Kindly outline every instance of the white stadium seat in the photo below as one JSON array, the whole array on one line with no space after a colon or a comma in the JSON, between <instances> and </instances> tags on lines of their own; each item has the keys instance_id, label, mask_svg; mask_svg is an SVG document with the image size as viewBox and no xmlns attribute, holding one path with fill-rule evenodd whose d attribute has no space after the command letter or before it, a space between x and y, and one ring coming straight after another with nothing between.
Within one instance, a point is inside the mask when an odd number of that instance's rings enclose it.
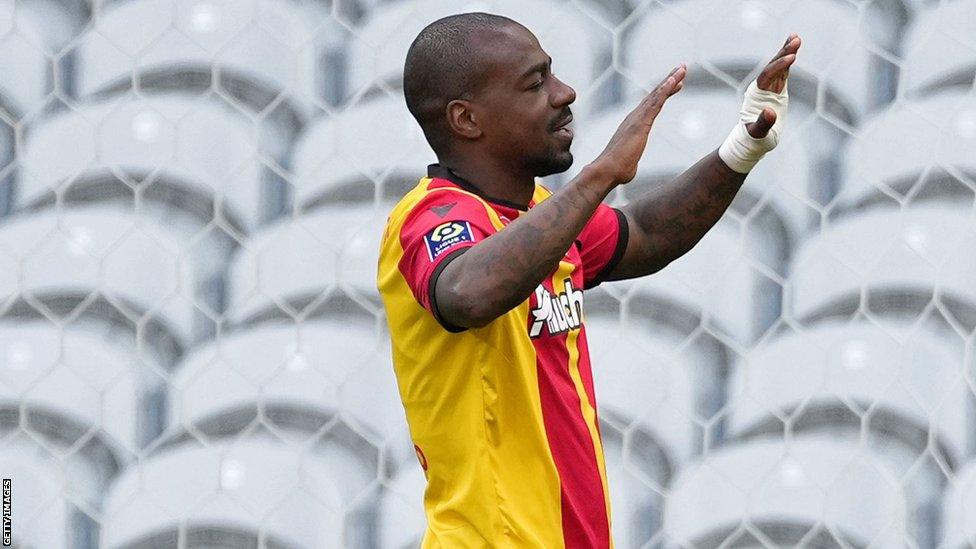
<instances>
[{"instance_id":1,"label":"white stadium seat","mask_svg":"<svg viewBox=\"0 0 976 549\"><path fill-rule=\"evenodd\" d=\"M407 51L413 40L425 26L439 18L458 13L476 11L493 13L509 17L526 26L539 40L542 47L553 59L553 72L562 80L575 88L577 92L585 92L606 69L606 55L611 46L612 36L609 30L602 27L589 15L595 8L590 6L583 10L572 3L561 3L545 0L469 0L462 2L451 0L417 0L391 3L376 8L366 17L350 42L349 61L351 94L361 93L376 85L383 85L398 90L402 85L402 74Z\"/></svg>"},{"instance_id":2,"label":"white stadium seat","mask_svg":"<svg viewBox=\"0 0 976 549\"><path fill-rule=\"evenodd\" d=\"M688 63L690 71L706 70L729 83L737 83L748 73L760 70L780 48L791 31L798 33L803 41L801 52L791 72L791 98L803 93L811 104L818 103L822 112L830 112L848 124L874 108L885 90L879 90L878 57L872 50L892 50L895 28L873 9L861 9L848 2L836 0L807 0L788 2L777 0L681 0L663 4L655 3L638 18L629 30L623 59L624 73L636 83L649 90L680 62ZM806 84L804 91L796 86L800 81ZM868 30L883 37L875 40Z\"/></svg>"},{"instance_id":3,"label":"white stadium seat","mask_svg":"<svg viewBox=\"0 0 976 549\"><path fill-rule=\"evenodd\" d=\"M694 455L700 444L699 424L705 422L698 410L699 398L710 384L700 377L707 373L707 355L693 345L682 348L682 338L663 326L656 326L633 316L624 321L601 314L589 313L585 323L595 391L600 417L620 431L634 430L645 431L656 443L661 456L656 455L645 465L651 473L647 474L662 486L668 484L673 467Z\"/></svg>"},{"instance_id":4,"label":"white stadium seat","mask_svg":"<svg viewBox=\"0 0 976 549\"><path fill-rule=\"evenodd\" d=\"M601 433L610 499L612 535L616 547L642 547L661 527L662 498L663 488L657 479L647 476L647 470L657 458L637 449L634 441L640 438L640 431L619 432L608 424L604 413L601 417Z\"/></svg>"},{"instance_id":5,"label":"white stadium seat","mask_svg":"<svg viewBox=\"0 0 976 549\"><path fill-rule=\"evenodd\" d=\"M427 165L437 161L418 124L407 109L403 97L383 97L348 107L335 115L321 118L309 125L295 146L292 161L296 204L308 208L335 198L354 197L372 201L375 195L390 199L399 199L426 174Z\"/></svg>"},{"instance_id":6,"label":"white stadium seat","mask_svg":"<svg viewBox=\"0 0 976 549\"><path fill-rule=\"evenodd\" d=\"M640 319L635 305L634 315L622 321L619 317L598 313L588 313L585 326L600 420L611 500L614 541L621 547L639 547L660 527L660 496L671 482L677 467L699 452L709 415L702 405L715 389L715 357L699 345L689 343L672 328Z\"/></svg>"},{"instance_id":7,"label":"white stadium seat","mask_svg":"<svg viewBox=\"0 0 976 549\"><path fill-rule=\"evenodd\" d=\"M972 547L976 542L976 461L970 461L968 465L956 475L944 497L943 504L943 533L941 547L952 549L961 549L965 547Z\"/></svg>"},{"instance_id":8,"label":"white stadium seat","mask_svg":"<svg viewBox=\"0 0 976 549\"><path fill-rule=\"evenodd\" d=\"M71 0L60 2L37 0L3 0L0 4L0 71L9 77L0 82L0 105L16 120L37 115L52 99L56 91L61 98L70 94L70 82L60 82L60 88L55 90L51 62L86 23L88 5L84 0ZM58 79L71 78L70 72L66 67L70 55L57 59Z\"/></svg>"},{"instance_id":9,"label":"white stadium seat","mask_svg":"<svg viewBox=\"0 0 976 549\"><path fill-rule=\"evenodd\" d=\"M770 326L779 313L780 293L777 270L769 266L778 264L783 260L777 256L777 246L769 243L774 238L762 227L750 224L744 228L728 212L691 250L661 270L648 276L630 280L604 283L608 290L625 299L643 297L684 310L696 317L704 328L727 344L735 346L748 346Z\"/></svg>"},{"instance_id":10,"label":"white stadium seat","mask_svg":"<svg viewBox=\"0 0 976 549\"><path fill-rule=\"evenodd\" d=\"M921 297L926 304L936 297L960 319L966 319L976 304L976 258L969 252L976 247L976 227L967 206L956 207L939 204L920 204L907 209L875 208L839 219L819 235L802 243L796 253L788 283L784 290L784 305L789 304L792 318L806 320L827 315L850 314L860 306L876 314L903 313L904 299ZM863 296L869 297L867 303L862 302ZM873 296L882 298L875 302Z\"/></svg>"},{"instance_id":11,"label":"white stadium seat","mask_svg":"<svg viewBox=\"0 0 976 549\"><path fill-rule=\"evenodd\" d=\"M891 449L891 462L901 461L907 470L923 452L931 451L951 469L965 459L969 437L967 418L969 393L964 382L963 352L954 354L943 335L904 326L902 334L867 322L832 321L775 338L752 350L733 371L729 392L729 428L731 437L780 436L785 421L792 424L792 432L798 434L814 429L835 432L839 429L862 431L862 423Z\"/></svg>"},{"instance_id":12,"label":"white stadium seat","mask_svg":"<svg viewBox=\"0 0 976 549\"><path fill-rule=\"evenodd\" d=\"M925 4L925 9L919 10L907 32L904 41L900 80L900 92L908 94L922 94L931 88L953 86L970 89L976 72L976 43L972 40L976 31L976 5L968 1L947 1Z\"/></svg>"},{"instance_id":13,"label":"white stadium seat","mask_svg":"<svg viewBox=\"0 0 976 549\"><path fill-rule=\"evenodd\" d=\"M17 409L22 402L27 409L35 409L54 417L65 417L78 429L95 432L93 437L109 449L118 462L126 462L139 445L140 400L151 378L145 372L140 376L140 369L149 370L149 365L142 366L130 348L115 347L77 329L67 329L62 332L50 323L23 322L16 325L0 325L0 408Z\"/></svg>"},{"instance_id":14,"label":"white stadium seat","mask_svg":"<svg viewBox=\"0 0 976 549\"><path fill-rule=\"evenodd\" d=\"M179 446L151 456L126 471L111 488L106 502L101 533L101 546L114 549L140 543L166 545L159 539L170 540L175 545L176 531L183 530L192 539L194 533L202 537L210 531L211 544L216 531L224 539L242 538L255 545L259 531L268 544L289 547L337 547L343 544L348 512L352 509L358 490L338 464L319 455L275 441L260 439L245 439L235 442L223 441L207 446Z\"/></svg>"},{"instance_id":15,"label":"white stadium seat","mask_svg":"<svg viewBox=\"0 0 976 549\"><path fill-rule=\"evenodd\" d=\"M81 513L68 497L83 504L91 514L97 516L106 485L99 486L91 467L76 453L62 461L24 434L20 433L4 439L0 449L0 468L3 478L11 480L11 500L10 515L14 547L37 548L61 548L85 546L84 533L78 526Z\"/></svg>"},{"instance_id":16,"label":"white stadium seat","mask_svg":"<svg viewBox=\"0 0 976 549\"><path fill-rule=\"evenodd\" d=\"M230 268L229 281L230 288L227 315L235 322L249 322L259 315L296 316L309 313L309 304L317 304L337 291L353 296L370 299L379 298L376 286L376 255L391 205L382 203L376 206L366 205L322 207L297 218L288 218L257 234L237 251Z\"/></svg>"},{"instance_id":17,"label":"white stadium seat","mask_svg":"<svg viewBox=\"0 0 976 549\"><path fill-rule=\"evenodd\" d=\"M692 546L704 549L721 546L763 547L768 545L753 538L743 527L747 524L777 546L858 547L903 547L906 543L905 493L899 488L898 479L884 468L884 464L856 445L839 443L828 436L812 439L806 438L783 441L754 441L717 450L683 469L669 494L665 511L664 533L675 546Z\"/></svg>"},{"instance_id":18,"label":"white stadium seat","mask_svg":"<svg viewBox=\"0 0 976 549\"><path fill-rule=\"evenodd\" d=\"M318 429L337 420L356 435L357 450L367 446L392 452L395 462L413 456L404 412L398 392L387 342L369 326L360 326L347 321L313 320L300 324L262 324L255 328L224 336L220 342L198 347L187 356L173 378L168 422L171 429L219 430L221 421L245 411L298 410L315 417L314 428Z\"/></svg>"},{"instance_id":19,"label":"white stadium seat","mask_svg":"<svg viewBox=\"0 0 976 549\"><path fill-rule=\"evenodd\" d=\"M65 188L81 192L106 180L124 177L131 188L145 184L144 195L162 194L176 209L183 208L209 222L214 202L223 208L223 217L242 230L250 229L261 220L262 192L261 166L257 157L259 144L252 121L227 104L195 100L192 96L174 93L139 98L124 96L88 104L78 110L66 110L37 124L28 135L21 161L18 202L23 206L32 205L56 189ZM134 190L126 189L123 198L130 200Z\"/></svg>"},{"instance_id":20,"label":"white stadium seat","mask_svg":"<svg viewBox=\"0 0 976 549\"><path fill-rule=\"evenodd\" d=\"M976 191L972 182L976 174L976 157L971 153L976 147L976 97L969 93L950 90L916 99L901 101L863 123L857 139L851 140L846 156L846 171L838 205L842 211L865 206L873 202L886 201L893 204L928 198L940 198L945 201L965 200L971 201Z\"/></svg>"},{"instance_id":21,"label":"white stadium seat","mask_svg":"<svg viewBox=\"0 0 976 549\"><path fill-rule=\"evenodd\" d=\"M13 269L0 278L0 302L26 298L31 303L68 298L88 299L94 294L102 296L135 323L149 321L161 323L165 330L185 346L194 339L196 309L193 301L194 279L192 269L181 255L182 244L169 229L149 220L105 206L14 216L0 226L0 247Z\"/></svg>"},{"instance_id":22,"label":"white stadium seat","mask_svg":"<svg viewBox=\"0 0 976 549\"><path fill-rule=\"evenodd\" d=\"M632 199L646 188L639 183L674 177L690 167L703 157L718 149L736 122L742 97L731 89L694 89L690 87L670 99L656 119L634 181L617 191ZM811 111L802 104L791 104L781 144L760 162L750 174L739 193L738 203L734 207L744 216L750 213L755 216L773 215L776 223L785 225L786 233L779 238L797 240L811 225L820 191L811 155L804 145L802 124ZM622 105L579 124L579 134L573 146L575 174L600 154L624 118L639 103L639 98L633 97Z\"/></svg>"},{"instance_id":23,"label":"white stadium seat","mask_svg":"<svg viewBox=\"0 0 976 549\"><path fill-rule=\"evenodd\" d=\"M427 524L423 501L426 481L423 470L418 463L414 462L403 468L395 479L384 489L377 507L379 529L377 542L379 547L390 549L412 549L420 546Z\"/></svg>"},{"instance_id":24,"label":"white stadium seat","mask_svg":"<svg viewBox=\"0 0 976 549\"><path fill-rule=\"evenodd\" d=\"M178 85L185 88L210 86L213 77L213 89L229 93L248 107L259 111L283 94L283 106L299 119L306 117L326 86L318 79L327 75L316 71L329 49L337 46L339 25L331 18L327 6L311 12L296 3L267 0L195 0L175 4L170 0L134 0L107 4L78 47L80 95L85 96L111 89L127 88L134 79L144 87Z\"/></svg>"}]
</instances>

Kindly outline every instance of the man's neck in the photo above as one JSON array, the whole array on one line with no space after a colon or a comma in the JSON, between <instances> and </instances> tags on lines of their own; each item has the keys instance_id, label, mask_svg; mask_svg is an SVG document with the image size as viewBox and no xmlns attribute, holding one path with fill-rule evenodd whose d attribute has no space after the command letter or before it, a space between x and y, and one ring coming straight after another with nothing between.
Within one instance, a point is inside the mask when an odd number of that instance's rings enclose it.
<instances>
[{"instance_id":1,"label":"man's neck","mask_svg":"<svg viewBox=\"0 0 976 549\"><path fill-rule=\"evenodd\" d=\"M456 159L444 159L440 164L478 189L483 196L527 207L533 197L535 189L535 179L532 175L512 173L490 161L460 161Z\"/></svg>"}]
</instances>

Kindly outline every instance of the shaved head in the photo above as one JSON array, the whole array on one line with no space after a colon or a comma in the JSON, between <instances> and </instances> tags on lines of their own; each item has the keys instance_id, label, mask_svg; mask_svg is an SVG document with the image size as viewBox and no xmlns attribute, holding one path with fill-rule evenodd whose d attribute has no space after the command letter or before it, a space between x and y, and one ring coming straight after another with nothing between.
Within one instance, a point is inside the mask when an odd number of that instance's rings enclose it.
<instances>
[{"instance_id":1,"label":"shaved head","mask_svg":"<svg viewBox=\"0 0 976 549\"><path fill-rule=\"evenodd\" d=\"M445 109L449 102L455 99L470 99L485 83L485 46L490 43L490 36L518 23L506 17L484 13L466 13L441 18L424 28L410 46L406 58L403 80L403 89L408 109L418 122L435 153L442 154L451 141L450 129L445 119Z\"/></svg>"}]
</instances>

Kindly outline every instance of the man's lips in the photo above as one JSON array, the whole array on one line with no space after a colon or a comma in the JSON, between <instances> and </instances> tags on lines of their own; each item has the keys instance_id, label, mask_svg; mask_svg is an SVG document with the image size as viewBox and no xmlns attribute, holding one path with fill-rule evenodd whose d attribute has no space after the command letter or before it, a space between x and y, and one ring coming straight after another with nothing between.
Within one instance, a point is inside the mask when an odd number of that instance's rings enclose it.
<instances>
[{"instance_id":1,"label":"man's lips","mask_svg":"<svg viewBox=\"0 0 976 549\"><path fill-rule=\"evenodd\" d=\"M573 121L573 117L571 113L570 115L553 127L553 132L557 131L563 128Z\"/></svg>"},{"instance_id":2,"label":"man's lips","mask_svg":"<svg viewBox=\"0 0 976 549\"><path fill-rule=\"evenodd\" d=\"M569 116L556 125L552 131L554 133L563 137L567 138L572 139L574 135L573 130L567 126L573 121L573 116L569 114Z\"/></svg>"}]
</instances>

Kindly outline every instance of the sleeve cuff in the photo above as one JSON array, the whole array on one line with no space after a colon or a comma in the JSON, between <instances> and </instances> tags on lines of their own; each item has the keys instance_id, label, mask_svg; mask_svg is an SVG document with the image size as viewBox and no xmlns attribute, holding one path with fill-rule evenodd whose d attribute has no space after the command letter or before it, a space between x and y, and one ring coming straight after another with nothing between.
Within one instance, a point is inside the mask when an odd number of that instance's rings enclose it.
<instances>
[{"instance_id":1,"label":"sleeve cuff","mask_svg":"<svg viewBox=\"0 0 976 549\"><path fill-rule=\"evenodd\" d=\"M428 297L430 304L430 310L437 322L447 331L451 333L459 333L467 330L467 328L453 325L443 319L436 304L435 289L435 285L444 268L452 261L468 250L472 246L468 246L449 252L447 256L436 266L430 277L428 284Z\"/></svg>"},{"instance_id":2,"label":"sleeve cuff","mask_svg":"<svg viewBox=\"0 0 976 549\"><path fill-rule=\"evenodd\" d=\"M590 289L595 287L602 283L610 273L614 270L621 260L626 250L629 239L629 227L627 219L624 213L620 210L616 208L611 208L616 215L618 223L618 233L617 242L612 255L608 262L598 274L583 289Z\"/></svg>"}]
</instances>

